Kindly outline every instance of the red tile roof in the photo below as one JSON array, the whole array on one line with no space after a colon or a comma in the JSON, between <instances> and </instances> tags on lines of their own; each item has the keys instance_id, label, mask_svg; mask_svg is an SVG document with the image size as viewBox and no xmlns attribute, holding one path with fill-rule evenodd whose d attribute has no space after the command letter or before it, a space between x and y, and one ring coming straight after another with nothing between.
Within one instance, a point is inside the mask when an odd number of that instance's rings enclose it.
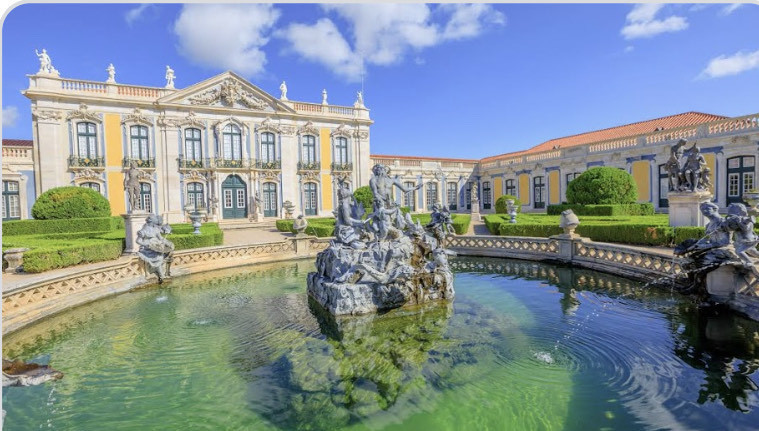
<instances>
[{"instance_id":1,"label":"red tile roof","mask_svg":"<svg viewBox=\"0 0 759 431\"><path fill-rule=\"evenodd\" d=\"M13 139L3 139L2 142L2 146L5 147L32 147L33 145L33 141L31 140Z\"/></svg>"},{"instance_id":2,"label":"red tile roof","mask_svg":"<svg viewBox=\"0 0 759 431\"><path fill-rule=\"evenodd\" d=\"M684 113L618 126L550 140L526 150L487 157L480 161L484 162L526 154L549 151L555 148L565 148L625 137L637 136L650 133L655 131L695 125L727 118L728 117L691 111Z\"/></svg>"}]
</instances>

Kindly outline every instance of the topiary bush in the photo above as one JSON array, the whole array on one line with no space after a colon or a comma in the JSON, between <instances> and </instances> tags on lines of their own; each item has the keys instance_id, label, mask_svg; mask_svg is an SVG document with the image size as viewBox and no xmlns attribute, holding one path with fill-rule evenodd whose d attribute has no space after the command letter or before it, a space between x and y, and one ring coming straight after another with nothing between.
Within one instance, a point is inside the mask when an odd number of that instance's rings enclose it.
<instances>
[{"instance_id":1,"label":"topiary bush","mask_svg":"<svg viewBox=\"0 0 759 431\"><path fill-rule=\"evenodd\" d=\"M50 189L39 196L32 207L32 215L35 219L42 220L84 218L109 217L111 214L111 210L110 205L106 198L99 193L89 188L71 186Z\"/></svg>"},{"instance_id":2,"label":"topiary bush","mask_svg":"<svg viewBox=\"0 0 759 431\"><path fill-rule=\"evenodd\" d=\"M356 201L362 204L367 214L373 212L373 194L369 186L363 186L358 188L353 192L353 196Z\"/></svg>"},{"instance_id":3,"label":"topiary bush","mask_svg":"<svg viewBox=\"0 0 759 431\"><path fill-rule=\"evenodd\" d=\"M621 204L631 204L636 202L638 194L637 187L632 175L621 169L610 167L594 167L584 172L568 184L566 194L569 204L596 205Z\"/></svg>"},{"instance_id":4,"label":"topiary bush","mask_svg":"<svg viewBox=\"0 0 759 431\"><path fill-rule=\"evenodd\" d=\"M521 207L522 205L520 200L516 196L510 195L504 195L499 197L496 201L495 208L497 214L506 214L508 213L506 200L513 199L515 204L517 213L521 213Z\"/></svg>"}]
</instances>

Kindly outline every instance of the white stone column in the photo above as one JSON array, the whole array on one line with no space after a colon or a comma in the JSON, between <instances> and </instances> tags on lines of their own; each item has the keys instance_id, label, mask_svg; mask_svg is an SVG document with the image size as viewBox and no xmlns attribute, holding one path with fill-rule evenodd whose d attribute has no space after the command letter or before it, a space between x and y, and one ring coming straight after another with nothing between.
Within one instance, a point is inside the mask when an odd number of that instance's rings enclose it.
<instances>
[{"instance_id":1,"label":"white stone column","mask_svg":"<svg viewBox=\"0 0 759 431\"><path fill-rule=\"evenodd\" d=\"M281 134L281 176L282 202L289 200L295 205L294 215L299 215L303 210L300 197L300 190L297 172L297 164L299 157L299 153L297 136L294 134L289 135L285 134Z\"/></svg>"},{"instance_id":2,"label":"white stone column","mask_svg":"<svg viewBox=\"0 0 759 431\"><path fill-rule=\"evenodd\" d=\"M55 187L69 185L68 159L72 154L69 148L69 142L67 130L69 121L62 122L55 119L36 119L34 123L36 131L34 146L34 162L39 181L36 181L37 197L43 192ZM73 128L71 133L76 134ZM97 138L103 139L102 135Z\"/></svg>"}]
</instances>

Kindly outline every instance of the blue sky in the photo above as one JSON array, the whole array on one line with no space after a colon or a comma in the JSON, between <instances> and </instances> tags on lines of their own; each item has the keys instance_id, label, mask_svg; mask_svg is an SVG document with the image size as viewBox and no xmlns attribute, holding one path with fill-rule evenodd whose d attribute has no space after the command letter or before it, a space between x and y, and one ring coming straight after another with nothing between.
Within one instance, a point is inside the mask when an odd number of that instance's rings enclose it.
<instances>
[{"instance_id":1,"label":"blue sky","mask_svg":"<svg viewBox=\"0 0 759 431\"><path fill-rule=\"evenodd\" d=\"M175 70L178 89L231 69L277 97L281 80L287 80L290 100L321 102L321 89L328 89L330 104L352 105L363 80L365 101L376 124L372 128L371 153L476 158L525 149L553 138L689 111L735 116L759 113L759 9L758 5L716 4L633 5L629 4L575 5L478 4L474 5L372 4L326 6L318 4L231 5L131 4L24 4L10 11L2 25L2 76L3 138L32 138L30 104L19 92L29 84L25 75L37 72L39 63L33 50L46 48L62 77L105 81L107 64L115 64L117 83L163 86L166 64Z\"/></svg>"}]
</instances>

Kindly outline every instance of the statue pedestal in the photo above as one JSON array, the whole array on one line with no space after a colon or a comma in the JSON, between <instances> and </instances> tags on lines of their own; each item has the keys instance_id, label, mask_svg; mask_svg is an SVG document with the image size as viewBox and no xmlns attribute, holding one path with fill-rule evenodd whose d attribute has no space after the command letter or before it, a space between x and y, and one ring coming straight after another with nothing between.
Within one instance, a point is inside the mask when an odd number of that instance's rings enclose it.
<instances>
[{"instance_id":1,"label":"statue pedestal","mask_svg":"<svg viewBox=\"0 0 759 431\"><path fill-rule=\"evenodd\" d=\"M481 221L481 218L479 209L480 203L478 199L472 199L471 202L471 217L472 221Z\"/></svg>"},{"instance_id":2,"label":"statue pedestal","mask_svg":"<svg viewBox=\"0 0 759 431\"><path fill-rule=\"evenodd\" d=\"M697 191L695 192L670 192L667 196L669 203L669 225L673 227L688 226L705 227L706 223L705 218L700 209L700 204L712 201L713 195L707 191Z\"/></svg>"},{"instance_id":3,"label":"statue pedestal","mask_svg":"<svg viewBox=\"0 0 759 431\"><path fill-rule=\"evenodd\" d=\"M136 242L137 233L142 227L144 225L149 214L145 212L135 212L133 213L120 215L124 218L126 235L125 236L125 248L122 254L132 254L137 252L139 248Z\"/></svg>"}]
</instances>

